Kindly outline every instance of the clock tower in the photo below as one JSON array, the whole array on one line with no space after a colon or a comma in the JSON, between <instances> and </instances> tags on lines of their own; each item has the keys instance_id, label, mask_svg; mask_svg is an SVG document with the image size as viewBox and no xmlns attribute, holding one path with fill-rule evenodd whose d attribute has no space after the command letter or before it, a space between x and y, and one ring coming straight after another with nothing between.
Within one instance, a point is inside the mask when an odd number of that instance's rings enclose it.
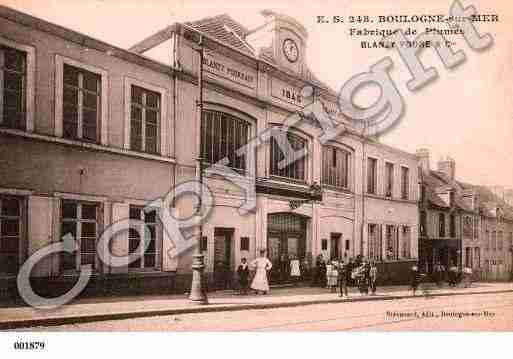
<instances>
[{"instance_id":1,"label":"clock tower","mask_svg":"<svg viewBox=\"0 0 513 359\"><path fill-rule=\"evenodd\" d=\"M264 10L262 13L266 20L265 24L259 27L246 36L246 40L256 49L260 57L288 71L300 76L305 72L306 66L305 53L308 34L304 26L294 19L286 15L279 14L269 10Z\"/></svg>"}]
</instances>

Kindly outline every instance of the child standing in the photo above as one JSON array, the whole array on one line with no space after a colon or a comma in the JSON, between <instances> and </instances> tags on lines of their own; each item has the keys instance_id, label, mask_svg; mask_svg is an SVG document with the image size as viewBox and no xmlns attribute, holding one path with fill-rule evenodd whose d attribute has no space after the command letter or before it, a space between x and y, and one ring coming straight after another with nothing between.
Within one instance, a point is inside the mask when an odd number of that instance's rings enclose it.
<instances>
[{"instance_id":1,"label":"child standing","mask_svg":"<svg viewBox=\"0 0 513 359\"><path fill-rule=\"evenodd\" d=\"M245 295L249 292L248 291L249 267L246 258L242 258L241 263L238 268L237 270L239 282L239 293Z\"/></svg>"},{"instance_id":2,"label":"child standing","mask_svg":"<svg viewBox=\"0 0 513 359\"><path fill-rule=\"evenodd\" d=\"M326 277L327 287L332 293L336 291L338 272L335 263L331 260L326 266Z\"/></svg>"}]
</instances>

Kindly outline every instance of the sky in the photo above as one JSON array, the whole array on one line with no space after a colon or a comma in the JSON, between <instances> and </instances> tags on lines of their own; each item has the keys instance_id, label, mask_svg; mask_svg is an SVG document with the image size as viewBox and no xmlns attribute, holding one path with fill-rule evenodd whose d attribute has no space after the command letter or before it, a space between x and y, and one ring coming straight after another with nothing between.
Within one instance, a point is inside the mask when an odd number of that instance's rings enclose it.
<instances>
[{"instance_id":1,"label":"sky","mask_svg":"<svg viewBox=\"0 0 513 359\"><path fill-rule=\"evenodd\" d=\"M369 67L388 55L394 61L390 74L400 93L406 106L405 112L398 126L379 139L384 143L411 152L419 148L430 149L432 169L436 169L436 161L448 155L456 161L456 175L459 180L475 184L513 187L513 34L511 27L513 20L513 3L509 0L486 1L482 0L463 1L463 6L474 5L480 14L498 14L499 22L476 23L476 27L481 34L490 33L494 40L494 45L480 53L470 49L461 36L450 37L455 43L454 50L463 50L467 61L452 70L447 70L432 50L425 50L420 56L426 67L433 66L438 72L438 79L413 93L405 86L411 75L395 50L379 49L361 49L359 38L349 36L350 27L390 29L395 26L402 28L411 24L317 24L317 16L350 16L367 15L376 16L399 15L447 14L451 5L450 0L361 0L357 1L339 0L298 1L286 0L263 0L246 2L239 0L57 0L0 0L2 4L86 34L119 47L128 48L142 39L175 22L191 21L225 12L249 29L264 23L260 11L269 9L294 17L306 27L309 35L306 56L310 68L321 80L337 90L354 75L369 71ZM358 94L371 104L378 93L371 90ZM418 32L424 31L425 25L418 24Z\"/></svg>"}]
</instances>

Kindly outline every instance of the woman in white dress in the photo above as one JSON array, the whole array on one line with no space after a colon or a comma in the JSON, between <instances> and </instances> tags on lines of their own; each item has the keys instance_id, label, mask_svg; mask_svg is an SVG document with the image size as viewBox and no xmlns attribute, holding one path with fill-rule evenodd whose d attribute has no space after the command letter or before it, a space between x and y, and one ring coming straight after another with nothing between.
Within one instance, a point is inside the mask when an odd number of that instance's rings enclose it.
<instances>
[{"instance_id":1,"label":"woman in white dress","mask_svg":"<svg viewBox=\"0 0 513 359\"><path fill-rule=\"evenodd\" d=\"M298 258L294 255L292 255L290 262L290 271L291 269L290 275L293 281L293 283L297 286L301 276L300 266L300 262Z\"/></svg>"},{"instance_id":2,"label":"woman in white dress","mask_svg":"<svg viewBox=\"0 0 513 359\"><path fill-rule=\"evenodd\" d=\"M272 268L272 264L269 259L265 257L265 250L260 250L260 257L259 257L252 261L251 266L256 269L256 273L251 285L251 289L255 290L257 295L260 290L265 295L269 290L269 286L267 276L267 272Z\"/></svg>"}]
</instances>

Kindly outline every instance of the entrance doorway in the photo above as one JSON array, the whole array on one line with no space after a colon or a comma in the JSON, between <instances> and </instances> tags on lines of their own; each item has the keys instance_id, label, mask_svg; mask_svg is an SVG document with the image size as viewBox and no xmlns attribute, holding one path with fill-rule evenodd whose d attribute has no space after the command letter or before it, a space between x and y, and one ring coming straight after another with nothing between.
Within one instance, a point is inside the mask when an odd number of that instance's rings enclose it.
<instances>
[{"instance_id":1,"label":"entrance doorway","mask_svg":"<svg viewBox=\"0 0 513 359\"><path fill-rule=\"evenodd\" d=\"M342 257L341 255L340 246L341 246L342 234L340 233L331 233L330 238L330 258L331 260L338 259Z\"/></svg>"},{"instance_id":2,"label":"entrance doorway","mask_svg":"<svg viewBox=\"0 0 513 359\"><path fill-rule=\"evenodd\" d=\"M303 261L306 253L306 221L305 217L292 213L279 213L277 214L272 214L268 216L268 241L267 245L268 251L268 258L272 263L273 267L270 273L270 283L284 283L290 281L290 260L293 256Z\"/></svg>"},{"instance_id":3,"label":"entrance doorway","mask_svg":"<svg viewBox=\"0 0 513 359\"><path fill-rule=\"evenodd\" d=\"M234 228L215 228L214 237L214 281L215 289L229 289L231 288L233 273L232 247Z\"/></svg>"}]
</instances>

